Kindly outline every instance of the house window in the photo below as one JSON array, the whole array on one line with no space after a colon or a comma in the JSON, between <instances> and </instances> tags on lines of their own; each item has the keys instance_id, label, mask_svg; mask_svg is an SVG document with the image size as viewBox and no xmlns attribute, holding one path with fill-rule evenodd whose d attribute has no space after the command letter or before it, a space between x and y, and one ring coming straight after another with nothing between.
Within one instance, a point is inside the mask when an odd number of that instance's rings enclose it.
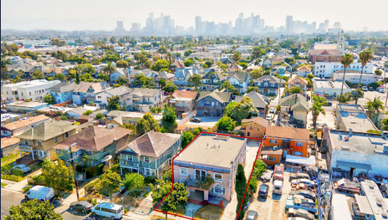
<instances>
[{"instance_id":1,"label":"house window","mask_svg":"<svg viewBox=\"0 0 388 220\"><path fill-rule=\"evenodd\" d=\"M268 156L267 155L267 160L270 161L275 161L278 159L276 157Z\"/></svg>"},{"instance_id":2,"label":"house window","mask_svg":"<svg viewBox=\"0 0 388 220\"><path fill-rule=\"evenodd\" d=\"M132 155L126 155L126 159L131 162L133 161L133 159Z\"/></svg>"},{"instance_id":3,"label":"house window","mask_svg":"<svg viewBox=\"0 0 388 220\"><path fill-rule=\"evenodd\" d=\"M205 170L195 170L195 178L201 180L201 181L205 181L207 173Z\"/></svg>"},{"instance_id":4,"label":"house window","mask_svg":"<svg viewBox=\"0 0 388 220\"><path fill-rule=\"evenodd\" d=\"M150 158L145 156L144 158L144 162L149 163L150 162Z\"/></svg>"},{"instance_id":5,"label":"house window","mask_svg":"<svg viewBox=\"0 0 388 220\"><path fill-rule=\"evenodd\" d=\"M295 145L301 147L303 146L303 143L301 142L296 142Z\"/></svg>"},{"instance_id":6,"label":"house window","mask_svg":"<svg viewBox=\"0 0 388 220\"><path fill-rule=\"evenodd\" d=\"M270 139L270 143L272 143L276 144L277 142L277 140L274 140Z\"/></svg>"},{"instance_id":7,"label":"house window","mask_svg":"<svg viewBox=\"0 0 388 220\"><path fill-rule=\"evenodd\" d=\"M224 189L221 185L217 184L213 189L213 192L217 194L221 194L225 195L225 187Z\"/></svg>"},{"instance_id":8,"label":"house window","mask_svg":"<svg viewBox=\"0 0 388 220\"><path fill-rule=\"evenodd\" d=\"M294 150L293 155L299 156L303 156L303 152L295 151Z\"/></svg>"},{"instance_id":9,"label":"house window","mask_svg":"<svg viewBox=\"0 0 388 220\"><path fill-rule=\"evenodd\" d=\"M24 144L27 145L29 145L29 141L28 140L24 140Z\"/></svg>"},{"instance_id":10,"label":"house window","mask_svg":"<svg viewBox=\"0 0 388 220\"><path fill-rule=\"evenodd\" d=\"M43 146L42 141L38 140L37 142L39 146Z\"/></svg>"},{"instance_id":11,"label":"house window","mask_svg":"<svg viewBox=\"0 0 388 220\"><path fill-rule=\"evenodd\" d=\"M69 132L66 132L65 135L66 138L70 137L69 136Z\"/></svg>"},{"instance_id":12,"label":"house window","mask_svg":"<svg viewBox=\"0 0 388 220\"><path fill-rule=\"evenodd\" d=\"M219 173L214 173L214 179L215 181L219 181L222 182L223 180L223 174Z\"/></svg>"},{"instance_id":13,"label":"house window","mask_svg":"<svg viewBox=\"0 0 388 220\"><path fill-rule=\"evenodd\" d=\"M55 143L58 142L58 137L54 137L54 141Z\"/></svg>"},{"instance_id":14,"label":"house window","mask_svg":"<svg viewBox=\"0 0 388 220\"><path fill-rule=\"evenodd\" d=\"M180 167L180 175L187 176L188 176L188 168Z\"/></svg>"},{"instance_id":15,"label":"house window","mask_svg":"<svg viewBox=\"0 0 388 220\"><path fill-rule=\"evenodd\" d=\"M247 136L249 137L250 136L250 132L247 132Z\"/></svg>"},{"instance_id":16,"label":"house window","mask_svg":"<svg viewBox=\"0 0 388 220\"><path fill-rule=\"evenodd\" d=\"M101 98L101 96L98 96L98 98Z\"/></svg>"}]
</instances>

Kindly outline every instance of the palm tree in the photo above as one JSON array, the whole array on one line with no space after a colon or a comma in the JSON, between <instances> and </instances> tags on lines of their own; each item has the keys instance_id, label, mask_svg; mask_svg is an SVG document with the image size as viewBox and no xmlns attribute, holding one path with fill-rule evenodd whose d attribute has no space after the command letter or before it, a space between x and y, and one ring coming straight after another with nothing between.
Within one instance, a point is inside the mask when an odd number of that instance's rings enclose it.
<instances>
[{"instance_id":1,"label":"palm tree","mask_svg":"<svg viewBox=\"0 0 388 220\"><path fill-rule=\"evenodd\" d=\"M344 67L344 72L343 76L341 92L341 97L343 94L343 89L345 81L345 78L346 70L349 66L352 62L353 64L353 59L354 59L352 55L347 53L346 55L345 53L345 55L341 57L341 63Z\"/></svg>"},{"instance_id":2,"label":"palm tree","mask_svg":"<svg viewBox=\"0 0 388 220\"><path fill-rule=\"evenodd\" d=\"M238 62L241 58L241 53L240 52L236 52L235 55L234 53L232 59L236 62Z\"/></svg>"},{"instance_id":3,"label":"palm tree","mask_svg":"<svg viewBox=\"0 0 388 220\"><path fill-rule=\"evenodd\" d=\"M312 111L313 119L313 126L315 130L316 127L317 119L320 114L326 115L325 111L322 107L322 104L320 103L314 102L313 106L310 109L311 113Z\"/></svg>"},{"instance_id":4,"label":"palm tree","mask_svg":"<svg viewBox=\"0 0 388 220\"><path fill-rule=\"evenodd\" d=\"M365 51L360 53L359 54L359 60L360 60L362 65L362 69L358 86L356 99L355 100L355 104L357 105L359 91L361 86L362 77L364 69L364 68L369 61L369 60L373 59L373 55L371 51Z\"/></svg>"},{"instance_id":5,"label":"palm tree","mask_svg":"<svg viewBox=\"0 0 388 220\"><path fill-rule=\"evenodd\" d=\"M108 62L108 65L103 68L103 71L107 73L109 76L109 78L111 74L115 72L116 72L116 68L112 65L111 66L111 62Z\"/></svg>"},{"instance_id":6,"label":"palm tree","mask_svg":"<svg viewBox=\"0 0 388 220\"><path fill-rule=\"evenodd\" d=\"M368 101L366 105L368 109L369 113L370 111L371 113L372 120L374 116L375 117L374 122L376 125L377 115L379 112L380 114L380 110L384 110L384 106L382 100L381 102L380 97L375 97L372 102L371 98L370 100L369 98L367 99Z\"/></svg>"}]
</instances>

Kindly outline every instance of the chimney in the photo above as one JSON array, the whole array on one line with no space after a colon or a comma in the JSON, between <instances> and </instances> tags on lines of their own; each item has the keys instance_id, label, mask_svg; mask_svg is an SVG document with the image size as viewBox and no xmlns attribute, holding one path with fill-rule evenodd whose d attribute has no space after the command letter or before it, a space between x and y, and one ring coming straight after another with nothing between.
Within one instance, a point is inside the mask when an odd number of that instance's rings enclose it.
<instances>
[{"instance_id":1,"label":"chimney","mask_svg":"<svg viewBox=\"0 0 388 220\"><path fill-rule=\"evenodd\" d=\"M352 130L353 129L349 128L349 137L353 136L352 135Z\"/></svg>"}]
</instances>

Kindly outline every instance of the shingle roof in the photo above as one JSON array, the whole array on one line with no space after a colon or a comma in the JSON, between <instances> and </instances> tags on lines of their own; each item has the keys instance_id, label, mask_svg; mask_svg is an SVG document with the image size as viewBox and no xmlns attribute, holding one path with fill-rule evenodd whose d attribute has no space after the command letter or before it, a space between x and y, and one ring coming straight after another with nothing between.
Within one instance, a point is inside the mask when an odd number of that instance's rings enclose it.
<instances>
[{"instance_id":1,"label":"shingle roof","mask_svg":"<svg viewBox=\"0 0 388 220\"><path fill-rule=\"evenodd\" d=\"M126 144L125 148L129 148L131 149L139 155L143 156L147 156L155 158L157 158L160 156L175 143L181 138L181 135L177 134L165 133L151 131L144 134L127 145Z\"/></svg>"},{"instance_id":2,"label":"shingle roof","mask_svg":"<svg viewBox=\"0 0 388 220\"><path fill-rule=\"evenodd\" d=\"M288 84L294 84L307 85L308 83L309 82L305 79L297 76L298 77L294 77L290 79L289 78Z\"/></svg>"},{"instance_id":3,"label":"shingle roof","mask_svg":"<svg viewBox=\"0 0 388 220\"><path fill-rule=\"evenodd\" d=\"M311 69L306 66L301 66L303 67L300 67L296 70L299 71L311 71Z\"/></svg>"},{"instance_id":4,"label":"shingle roof","mask_svg":"<svg viewBox=\"0 0 388 220\"><path fill-rule=\"evenodd\" d=\"M248 72L229 72L227 78L228 80L233 77L236 77L237 79L240 83L247 82L249 74L251 73Z\"/></svg>"},{"instance_id":5,"label":"shingle roof","mask_svg":"<svg viewBox=\"0 0 388 220\"><path fill-rule=\"evenodd\" d=\"M266 137L273 137L291 139L305 140L308 141L309 139L309 131L308 129L296 128L290 127L272 126L268 126L266 130Z\"/></svg>"},{"instance_id":6,"label":"shingle roof","mask_svg":"<svg viewBox=\"0 0 388 220\"><path fill-rule=\"evenodd\" d=\"M76 88L78 87L78 85L74 83L66 82L61 82L61 83L54 86L50 88L51 92L60 93L62 93L72 91Z\"/></svg>"},{"instance_id":7,"label":"shingle roof","mask_svg":"<svg viewBox=\"0 0 388 220\"><path fill-rule=\"evenodd\" d=\"M235 99L236 102L240 102L243 97L246 96L250 97L253 103L253 106L256 108L264 108L266 107L268 103L266 101L268 98L256 92L252 91L252 92L244 94L244 96L236 96Z\"/></svg>"},{"instance_id":8,"label":"shingle roof","mask_svg":"<svg viewBox=\"0 0 388 220\"><path fill-rule=\"evenodd\" d=\"M171 95L175 98L188 98L195 99L198 93L199 92L194 91L178 90L177 90Z\"/></svg>"},{"instance_id":9,"label":"shingle roof","mask_svg":"<svg viewBox=\"0 0 388 220\"><path fill-rule=\"evenodd\" d=\"M255 82L259 82L268 81L271 83L279 83L280 81L280 79L272 75L263 75L263 76L255 80ZM281 82L284 83L286 82L282 79Z\"/></svg>"},{"instance_id":10,"label":"shingle roof","mask_svg":"<svg viewBox=\"0 0 388 220\"><path fill-rule=\"evenodd\" d=\"M285 97L281 99L280 104L282 106L291 106L291 108L298 106L303 105L305 109L308 109L308 105L309 106L306 99L307 98L300 94L292 94L292 95Z\"/></svg>"},{"instance_id":11,"label":"shingle roof","mask_svg":"<svg viewBox=\"0 0 388 220\"><path fill-rule=\"evenodd\" d=\"M34 140L41 140L43 141L48 140L66 132L76 129L77 126L74 126L72 122L66 121L61 121L49 120L35 126L31 129L17 136L17 137L21 139Z\"/></svg>"},{"instance_id":12,"label":"shingle roof","mask_svg":"<svg viewBox=\"0 0 388 220\"><path fill-rule=\"evenodd\" d=\"M20 139L15 137L3 137L5 138L1 138L1 149L6 148L6 147L11 146L20 142Z\"/></svg>"},{"instance_id":13,"label":"shingle roof","mask_svg":"<svg viewBox=\"0 0 388 220\"><path fill-rule=\"evenodd\" d=\"M269 125L269 124L268 120L265 119L261 117L255 117L253 118L247 119L243 119L241 122L243 126L246 124L252 123L256 123L264 127L268 127Z\"/></svg>"},{"instance_id":14,"label":"shingle roof","mask_svg":"<svg viewBox=\"0 0 388 220\"><path fill-rule=\"evenodd\" d=\"M130 112L125 111L113 110L114 111L109 111L111 112L107 113L107 116L112 117L116 117L126 115L130 113Z\"/></svg>"},{"instance_id":15,"label":"shingle roof","mask_svg":"<svg viewBox=\"0 0 388 220\"><path fill-rule=\"evenodd\" d=\"M79 147L81 149L93 151L101 151L106 147L111 144L116 140L118 140L128 135L132 132L131 130L122 128L120 127L116 127L112 129L107 129L102 127L96 126L90 126L77 134L71 137L60 143L53 148L58 149L68 149L66 148L75 142ZM127 140L129 142L129 136Z\"/></svg>"},{"instance_id":16,"label":"shingle roof","mask_svg":"<svg viewBox=\"0 0 388 220\"><path fill-rule=\"evenodd\" d=\"M85 82L81 82L81 83L77 85L77 86L74 90L74 92L77 92L86 93L91 86L93 88L95 93L99 92L103 90L101 83L93 83Z\"/></svg>"},{"instance_id":17,"label":"shingle roof","mask_svg":"<svg viewBox=\"0 0 388 220\"><path fill-rule=\"evenodd\" d=\"M44 115L39 115L37 116L27 118L29 119L14 122L7 124L4 127L11 131L14 130L30 125L41 121L47 120L50 118Z\"/></svg>"},{"instance_id":18,"label":"shingle roof","mask_svg":"<svg viewBox=\"0 0 388 220\"><path fill-rule=\"evenodd\" d=\"M119 96L132 92L130 91L133 90L125 86L121 86L116 88L115 88L99 92L100 93L105 92L110 94L114 96L118 95Z\"/></svg>"},{"instance_id":19,"label":"shingle roof","mask_svg":"<svg viewBox=\"0 0 388 220\"><path fill-rule=\"evenodd\" d=\"M87 109L83 107L79 107L72 109L67 112L72 112L78 115L81 115L88 110L89 109Z\"/></svg>"},{"instance_id":20,"label":"shingle roof","mask_svg":"<svg viewBox=\"0 0 388 220\"><path fill-rule=\"evenodd\" d=\"M223 103L225 102L229 102L231 97L231 93L229 92L220 92L212 91L214 92L207 91L203 91L199 93L201 94L197 100L198 101L204 98L209 96Z\"/></svg>"}]
</instances>

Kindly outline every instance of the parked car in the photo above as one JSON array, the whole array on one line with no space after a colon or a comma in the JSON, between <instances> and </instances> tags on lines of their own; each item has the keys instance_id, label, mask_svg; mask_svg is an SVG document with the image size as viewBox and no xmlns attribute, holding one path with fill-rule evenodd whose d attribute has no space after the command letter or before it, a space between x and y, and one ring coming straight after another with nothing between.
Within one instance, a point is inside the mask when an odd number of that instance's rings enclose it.
<instances>
[{"instance_id":1,"label":"parked car","mask_svg":"<svg viewBox=\"0 0 388 220\"><path fill-rule=\"evenodd\" d=\"M31 200L36 199L42 201L46 200L50 200L51 201L54 197L54 192L53 188L42 186L34 186L26 192L25 197L26 200Z\"/></svg>"},{"instance_id":2,"label":"parked car","mask_svg":"<svg viewBox=\"0 0 388 220\"><path fill-rule=\"evenodd\" d=\"M312 187L310 186L315 186L316 184L315 182L307 179L295 179L297 180L293 180L291 181L292 185L295 185L301 183L305 184L307 186Z\"/></svg>"},{"instance_id":3,"label":"parked car","mask_svg":"<svg viewBox=\"0 0 388 220\"><path fill-rule=\"evenodd\" d=\"M369 91L374 91L374 88L373 87L369 87Z\"/></svg>"},{"instance_id":4,"label":"parked car","mask_svg":"<svg viewBox=\"0 0 388 220\"><path fill-rule=\"evenodd\" d=\"M273 114L269 114L266 116L266 120L271 120L273 118Z\"/></svg>"},{"instance_id":5,"label":"parked car","mask_svg":"<svg viewBox=\"0 0 388 220\"><path fill-rule=\"evenodd\" d=\"M332 102L327 102L323 105L326 106L332 106Z\"/></svg>"},{"instance_id":6,"label":"parked car","mask_svg":"<svg viewBox=\"0 0 388 220\"><path fill-rule=\"evenodd\" d=\"M270 108L269 113L274 114L275 113L275 109L274 108Z\"/></svg>"},{"instance_id":7,"label":"parked car","mask_svg":"<svg viewBox=\"0 0 388 220\"><path fill-rule=\"evenodd\" d=\"M272 170L268 170L266 171L262 174L261 179L263 182L267 182L271 180L273 173L273 171Z\"/></svg>"},{"instance_id":8,"label":"parked car","mask_svg":"<svg viewBox=\"0 0 388 220\"><path fill-rule=\"evenodd\" d=\"M89 213L93 207L94 206L90 203L86 201L76 201L72 203L71 202L69 209L75 211L83 213Z\"/></svg>"},{"instance_id":9,"label":"parked car","mask_svg":"<svg viewBox=\"0 0 388 220\"><path fill-rule=\"evenodd\" d=\"M256 211L250 210L247 212L247 215L246 220L257 220L258 214Z\"/></svg>"},{"instance_id":10,"label":"parked car","mask_svg":"<svg viewBox=\"0 0 388 220\"><path fill-rule=\"evenodd\" d=\"M93 207L92 210L91 210L93 214L101 216L106 217L113 219L121 219L124 214L124 209L122 206L110 203L104 202Z\"/></svg>"},{"instance_id":11,"label":"parked car","mask_svg":"<svg viewBox=\"0 0 388 220\"><path fill-rule=\"evenodd\" d=\"M27 166L23 164L19 165L17 165L12 168L12 170L18 170L23 172L24 173L31 171L29 170L31 169Z\"/></svg>"},{"instance_id":12,"label":"parked car","mask_svg":"<svg viewBox=\"0 0 388 220\"><path fill-rule=\"evenodd\" d=\"M316 215L312 214L306 210L302 209L299 209L289 208L287 215L290 217L297 217L310 220L314 220Z\"/></svg>"},{"instance_id":13,"label":"parked car","mask_svg":"<svg viewBox=\"0 0 388 220\"><path fill-rule=\"evenodd\" d=\"M7 110L5 109L1 109L1 113L7 113Z\"/></svg>"},{"instance_id":14,"label":"parked car","mask_svg":"<svg viewBox=\"0 0 388 220\"><path fill-rule=\"evenodd\" d=\"M362 89L364 91L368 91L368 90L367 86L363 86Z\"/></svg>"},{"instance_id":15,"label":"parked car","mask_svg":"<svg viewBox=\"0 0 388 220\"><path fill-rule=\"evenodd\" d=\"M258 195L260 196L258 197L262 197L266 198L268 194L269 188L270 187L266 184L261 184L259 190Z\"/></svg>"},{"instance_id":16,"label":"parked car","mask_svg":"<svg viewBox=\"0 0 388 220\"><path fill-rule=\"evenodd\" d=\"M275 166L274 171L274 180L279 180L283 181L284 167L284 165L283 164L279 164Z\"/></svg>"},{"instance_id":17,"label":"parked car","mask_svg":"<svg viewBox=\"0 0 388 220\"><path fill-rule=\"evenodd\" d=\"M300 195L308 199L312 199L315 200L316 196L316 194L310 191L306 190L295 190L297 191L292 191L291 190L290 195Z\"/></svg>"},{"instance_id":18,"label":"parked car","mask_svg":"<svg viewBox=\"0 0 388 220\"><path fill-rule=\"evenodd\" d=\"M381 93L384 93L385 92L385 88L384 87L380 87L378 91Z\"/></svg>"},{"instance_id":19,"label":"parked car","mask_svg":"<svg viewBox=\"0 0 388 220\"><path fill-rule=\"evenodd\" d=\"M197 122L197 123L201 122L201 119L196 117L193 118L189 120L192 122Z\"/></svg>"},{"instance_id":20,"label":"parked car","mask_svg":"<svg viewBox=\"0 0 388 220\"><path fill-rule=\"evenodd\" d=\"M280 194L281 196L282 192L283 182L280 180L275 180L273 184L273 194Z\"/></svg>"}]
</instances>

